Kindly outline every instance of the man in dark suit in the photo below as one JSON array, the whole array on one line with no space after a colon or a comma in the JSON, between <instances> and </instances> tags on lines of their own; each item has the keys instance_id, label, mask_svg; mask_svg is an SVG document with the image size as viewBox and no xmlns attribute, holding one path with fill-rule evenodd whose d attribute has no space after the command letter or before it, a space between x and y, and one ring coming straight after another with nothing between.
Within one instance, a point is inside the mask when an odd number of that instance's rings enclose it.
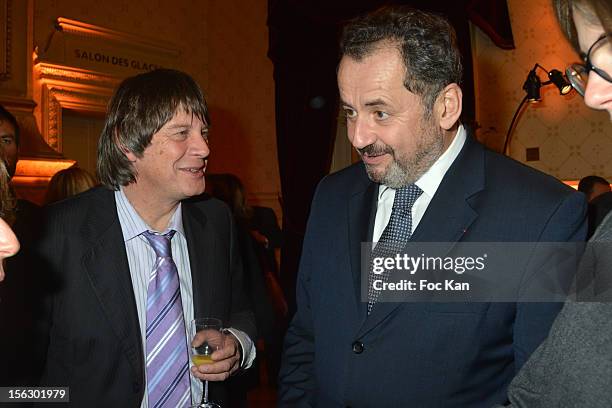
<instances>
[{"instance_id":1,"label":"man in dark suit","mask_svg":"<svg viewBox=\"0 0 612 408\"><path fill-rule=\"evenodd\" d=\"M362 276L361 243L370 242L386 243L429 242L536 242L584 240L586 230L584 197L551 177L485 149L469 135L459 121L461 110L461 62L451 26L441 17L406 8L385 8L347 24L343 34L338 79L342 107L346 114L349 139L360 155L363 161L322 180L313 201L305 238L297 286L298 309L286 335L279 393L280 406L365 407L487 407L506 400L505 391L512 377L544 338L561 305L557 303L493 303L413 302L393 303L378 301L367 270Z\"/></svg>"},{"instance_id":2,"label":"man in dark suit","mask_svg":"<svg viewBox=\"0 0 612 408\"><path fill-rule=\"evenodd\" d=\"M76 406L120 406L124 407L187 406L200 401L203 380L222 381L241 368L249 367L254 357L255 324L243 287L243 276L232 218L227 207L217 200L200 196L205 190L204 173L210 151L208 145L209 117L201 90L189 75L173 70L156 70L124 80L112 98L98 150L98 173L103 186L51 206L48 211L40 253L47 266L45 273L53 274L57 285L51 299L49 346L42 384L70 387L70 400ZM220 318L228 329L223 348L212 354L213 363L194 367L188 360L192 340L188 327L192 319L202 317ZM222 403L222 384L211 384L212 399ZM198 346L204 342L198 337L192 344Z\"/></svg>"},{"instance_id":3,"label":"man in dark suit","mask_svg":"<svg viewBox=\"0 0 612 408\"><path fill-rule=\"evenodd\" d=\"M7 278L0 286L0 332L5 333L0 338L0 365L6 368L0 371L0 384L4 386L14 385L21 386L33 386L37 384L42 366L42 356L34 352L36 336L33 323L40 312L41 291L44 290L44 283L36 277L37 267L31 255L32 246L36 242L40 224L40 208L35 204L25 199L17 199L10 215L7 219L21 245L21 251L14 257L7 259L6 264ZM5 159L8 174L11 179L15 176L20 147L20 129L18 121L12 113L0 105L0 150ZM10 194L15 195L11 188Z\"/></svg>"}]
</instances>

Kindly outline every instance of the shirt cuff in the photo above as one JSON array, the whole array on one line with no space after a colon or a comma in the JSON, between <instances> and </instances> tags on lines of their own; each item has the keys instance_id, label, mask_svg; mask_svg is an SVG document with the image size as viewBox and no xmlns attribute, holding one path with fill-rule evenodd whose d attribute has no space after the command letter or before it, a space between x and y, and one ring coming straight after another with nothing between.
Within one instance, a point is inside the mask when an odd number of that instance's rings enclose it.
<instances>
[{"instance_id":1,"label":"shirt cuff","mask_svg":"<svg viewBox=\"0 0 612 408\"><path fill-rule=\"evenodd\" d=\"M240 330L232 328L227 329L238 341L242 349L242 358L240 366L241 369L246 369L250 368L256 356L256 351L254 343L249 337L246 333Z\"/></svg>"}]
</instances>

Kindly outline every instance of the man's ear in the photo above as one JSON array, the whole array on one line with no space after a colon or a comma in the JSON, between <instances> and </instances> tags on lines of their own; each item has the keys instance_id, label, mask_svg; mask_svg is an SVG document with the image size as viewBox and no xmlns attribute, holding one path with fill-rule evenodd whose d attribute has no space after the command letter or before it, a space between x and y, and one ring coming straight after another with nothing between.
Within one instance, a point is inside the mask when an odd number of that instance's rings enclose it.
<instances>
[{"instance_id":1,"label":"man's ear","mask_svg":"<svg viewBox=\"0 0 612 408\"><path fill-rule=\"evenodd\" d=\"M126 156L128 160L132 163L133 163L136 161L137 157L136 155L125 147L123 146L119 146L119 147L121 150Z\"/></svg>"},{"instance_id":2,"label":"man's ear","mask_svg":"<svg viewBox=\"0 0 612 408\"><path fill-rule=\"evenodd\" d=\"M436 112L438 122L441 128L445 130L451 130L459 120L462 112L462 89L455 83L451 83L442 90L437 99L435 105L435 114Z\"/></svg>"},{"instance_id":3,"label":"man's ear","mask_svg":"<svg viewBox=\"0 0 612 408\"><path fill-rule=\"evenodd\" d=\"M120 142L117 134L117 130L115 130L114 135L114 142L121 151L127 158L130 162L134 163L136 161L137 157L136 155L123 144Z\"/></svg>"}]
</instances>

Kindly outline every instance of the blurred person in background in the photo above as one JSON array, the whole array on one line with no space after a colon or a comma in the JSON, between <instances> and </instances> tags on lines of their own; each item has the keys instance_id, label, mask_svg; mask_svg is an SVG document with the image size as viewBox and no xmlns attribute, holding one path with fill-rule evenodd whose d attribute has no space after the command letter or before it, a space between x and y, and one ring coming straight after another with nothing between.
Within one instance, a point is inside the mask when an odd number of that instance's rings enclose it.
<instances>
[{"instance_id":1,"label":"blurred person in background","mask_svg":"<svg viewBox=\"0 0 612 408\"><path fill-rule=\"evenodd\" d=\"M2 219L0 219L0 282L4 280L4 259L12 256L16 254L19 249L19 242L7 223Z\"/></svg>"},{"instance_id":2,"label":"blurred person in background","mask_svg":"<svg viewBox=\"0 0 612 408\"><path fill-rule=\"evenodd\" d=\"M571 300L566 303L553 324L548 337L532 355L510 385L508 395L512 407L542 408L557 407L612 408L612 303L612 281L610 277L612 270L612 252L609 247L612 240L612 216L608 215L597 229L590 241L582 261L577 287L576 301ZM585 104L594 109L607 111L612 121L612 2L608 0L553 0L553 5L562 30L584 62L570 66L568 75L577 91L584 96ZM587 281L581 283L583 272L586 272Z\"/></svg>"},{"instance_id":3,"label":"blurred person in background","mask_svg":"<svg viewBox=\"0 0 612 408\"><path fill-rule=\"evenodd\" d=\"M4 156L10 180L15 176L19 156L20 134L21 133L19 125L14 115L0 105L0 149ZM15 211L15 224L12 226L20 241L29 241L32 237L31 233L32 227L39 225L40 209L37 205L27 200L18 198L16 202Z\"/></svg>"},{"instance_id":4,"label":"blurred person in background","mask_svg":"<svg viewBox=\"0 0 612 408\"><path fill-rule=\"evenodd\" d=\"M10 180L15 175L18 158L20 129L17 120L10 112L0 105L0 148L4 156Z\"/></svg>"},{"instance_id":5,"label":"blurred person in background","mask_svg":"<svg viewBox=\"0 0 612 408\"><path fill-rule=\"evenodd\" d=\"M607 214L612 208L612 194L609 182L601 176L591 175L582 178L579 183L577 190L585 194L588 202L588 232L587 237L590 238L599 224L601 223Z\"/></svg>"},{"instance_id":6,"label":"blurred person in background","mask_svg":"<svg viewBox=\"0 0 612 408\"><path fill-rule=\"evenodd\" d=\"M14 222L16 200L10 188L10 177L8 171L8 167L2 150L0 150L0 216L6 223L11 224Z\"/></svg>"},{"instance_id":7,"label":"blurred person in background","mask_svg":"<svg viewBox=\"0 0 612 408\"><path fill-rule=\"evenodd\" d=\"M610 185L608 181L602 177L594 175L590 175L582 178L578 185L578 191L583 192L586 196L589 202L600 195L611 191Z\"/></svg>"},{"instance_id":8,"label":"blurred person in background","mask_svg":"<svg viewBox=\"0 0 612 408\"><path fill-rule=\"evenodd\" d=\"M26 250L36 239L37 228L40 224L40 218L41 214L39 206L27 200L17 197L12 189L9 188L10 193L15 197L14 216L11 226L17 236L23 247L22 254L10 262L20 264L16 269L24 268L27 265L20 265L21 261L17 259L23 257ZM20 134L21 133L19 125L14 115L0 105L0 150L4 156L10 181L15 175L19 156Z\"/></svg>"},{"instance_id":9,"label":"blurred person in background","mask_svg":"<svg viewBox=\"0 0 612 408\"><path fill-rule=\"evenodd\" d=\"M14 256L4 261L5 278L0 287L0 353L0 386L37 386L45 357L34 351L39 349L36 345L36 328L42 314L42 294L47 285L45 272L37 263L32 251L33 245L37 242L41 218L40 208L35 204L27 200L18 198L5 180L2 193L4 201L10 201L10 210L5 211L3 218L10 226L20 244L20 251ZM19 155L20 129L16 116L0 105L0 152L4 155L9 181L15 175Z\"/></svg>"},{"instance_id":10,"label":"blurred person in background","mask_svg":"<svg viewBox=\"0 0 612 408\"><path fill-rule=\"evenodd\" d=\"M249 290L258 328L259 338L263 340L264 353L261 355L265 358L269 378L274 386L280 363L280 356L286 321L287 305L277 278L277 270L274 266L274 247L280 246L280 230L276 224L277 232L269 225L269 211L277 222L272 208L250 206L247 202L245 189L240 179L234 174L208 174L206 188L207 192L225 202L230 208L235 218L238 229L238 239ZM246 374L252 378L238 381L242 383L241 387L249 389L262 380L256 377L256 369ZM272 261L269 257L272 250Z\"/></svg>"},{"instance_id":11,"label":"blurred person in background","mask_svg":"<svg viewBox=\"0 0 612 408\"><path fill-rule=\"evenodd\" d=\"M52 178L49 183L45 199L45 204L50 204L64 199L88 190L96 185L97 183L94 177L85 170L78 167L70 167L70 168L58 171Z\"/></svg>"},{"instance_id":12,"label":"blurred person in background","mask_svg":"<svg viewBox=\"0 0 612 408\"><path fill-rule=\"evenodd\" d=\"M14 198L10 192L9 187L9 177L6 164L0 151L0 282L4 280L4 259L11 256L15 255L19 249L19 242L8 224L13 216L14 204Z\"/></svg>"}]
</instances>

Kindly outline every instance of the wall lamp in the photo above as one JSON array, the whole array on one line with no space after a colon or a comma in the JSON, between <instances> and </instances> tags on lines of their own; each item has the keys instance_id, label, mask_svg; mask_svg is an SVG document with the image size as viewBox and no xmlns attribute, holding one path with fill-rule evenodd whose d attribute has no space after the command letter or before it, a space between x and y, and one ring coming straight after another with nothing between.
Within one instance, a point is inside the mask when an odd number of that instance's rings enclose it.
<instances>
[{"instance_id":1,"label":"wall lamp","mask_svg":"<svg viewBox=\"0 0 612 408\"><path fill-rule=\"evenodd\" d=\"M520 103L513 117L505 138L503 150L503 154L507 154L507 150L510 143L513 129L517 118L525 102L536 103L541 101L540 88L550 84L554 84L558 88L560 95L566 95L573 89L570 83L565 78L563 74L559 70L555 69L548 71L540 65L536 63L529 73L523 85L523 90L525 90L526 94ZM547 73L548 80L543 83L535 71L539 68Z\"/></svg>"}]
</instances>

